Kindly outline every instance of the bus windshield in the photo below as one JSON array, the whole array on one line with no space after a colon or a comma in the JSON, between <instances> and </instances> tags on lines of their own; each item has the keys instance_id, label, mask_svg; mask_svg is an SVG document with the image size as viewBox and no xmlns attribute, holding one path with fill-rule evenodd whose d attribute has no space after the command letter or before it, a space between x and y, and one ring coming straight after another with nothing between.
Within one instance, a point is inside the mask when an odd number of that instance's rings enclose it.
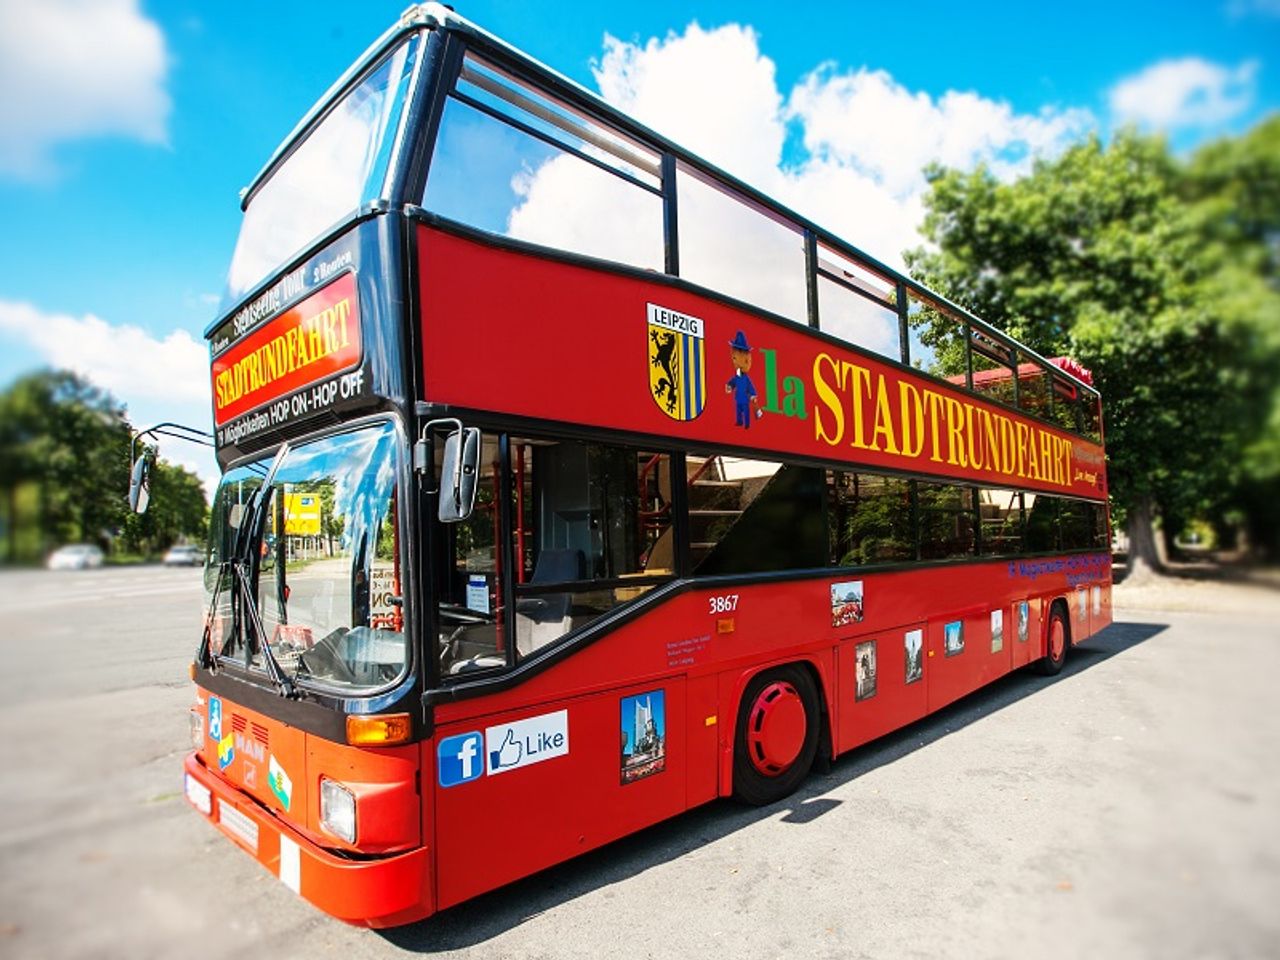
<instances>
[{"instance_id":1,"label":"bus windshield","mask_svg":"<svg viewBox=\"0 0 1280 960\"><path fill-rule=\"evenodd\" d=\"M357 86L340 99L274 171L250 199L230 267L224 309L243 297L252 287L365 202L382 196L389 159L416 59L418 39L410 38L388 55Z\"/></svg>"},{"instance_id":2,"label":"bus windshield","mask_svg":"<svg viewBox=\"0 0 1280 960\"><path fill-rule=\"evenodd\" d=\"M399 445L392 425L379 424L299 445L285 453L266 492L250 555L258 558L256 585L252 601L276 661L292 681L358 692L384 686L402 676L407 661L401 602L397 493L399 474ZM208 599L220 594L211 635L212 652L223 661L242 662L254 671L266 671L254 628L244 621L229 629L232 591L225 579L219 592L217 563L233 548L236 527L246 520L246 501L252 489L261 486L268 460L229 472L218 490L211 528L210 566L205 579Z\"/></svg>"}]
</instances>

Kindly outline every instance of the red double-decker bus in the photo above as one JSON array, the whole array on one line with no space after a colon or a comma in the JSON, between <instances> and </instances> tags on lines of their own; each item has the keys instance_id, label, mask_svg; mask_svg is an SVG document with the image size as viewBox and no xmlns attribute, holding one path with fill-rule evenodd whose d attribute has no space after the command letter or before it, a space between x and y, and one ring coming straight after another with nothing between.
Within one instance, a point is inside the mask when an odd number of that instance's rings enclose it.
<instances>
[{"instance_id":1,"label":"red double-decker bus","mask_svg":"<svg viewBox=\"0 0 1280 960\"><path fill-rule=\"evenodd\" d=\"M410 9L315 106L248 189L223 312L210 329L214 427L223 476L213 505L205 629L194 663L193 751L185 760L186 796L216 827L314 905L349 922L383 927L413 921L720 796L767 804L792 792L811 769L1027 665L1049 673L1112 617L1100 398L1078 366L1046 358L686 151L437 4Z\"/></svg>"}]
</instances>

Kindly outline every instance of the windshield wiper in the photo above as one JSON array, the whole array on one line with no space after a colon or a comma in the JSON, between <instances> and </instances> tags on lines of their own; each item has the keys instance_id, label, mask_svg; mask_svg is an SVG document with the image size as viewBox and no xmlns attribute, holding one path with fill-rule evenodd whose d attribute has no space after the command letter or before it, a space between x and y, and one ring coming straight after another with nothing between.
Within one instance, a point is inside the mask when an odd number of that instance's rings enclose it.
<instances>
[{"instance_id":1,"label":"windshield wiper","mask_svg":"<svg viewBox=\"0 0 1280 960\"><path fill-rule=\"evenodd\" d=\"M292 699L297 695L297 689L280 666L271 650L269 641L259 615L242 564L236 563L233 568L240 586L242 608L247 612L249 621L256 636L258 650L262 656L264 665L268 674L281 696Z\"/></svg>"}]
</instances>

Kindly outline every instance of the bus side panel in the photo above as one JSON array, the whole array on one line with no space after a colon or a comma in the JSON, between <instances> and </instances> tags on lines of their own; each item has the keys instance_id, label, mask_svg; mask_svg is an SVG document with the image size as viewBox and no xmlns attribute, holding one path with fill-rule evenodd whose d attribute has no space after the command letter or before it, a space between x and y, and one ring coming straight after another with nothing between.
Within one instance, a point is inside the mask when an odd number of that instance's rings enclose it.
<instances>
[{"instance_id":1,"label":"bus side panel","mask_svg":"<svg viewBox=\"0 0 1280 960\"><path fill-rule=\"evenodd\" d=\"M1008 648L1008 626L1004 630L999 649L994 649L991 611L1004 609L998 605L991 608L970 608L932 618L929 623L926 671L931 674L928 683L928 705L931 713L1007 673L1011 668L1011 652ZM957 624L960 631L956 641Z\"/></svg>"},{"instance_id":2,"label":"bus side panel","mask_svg":"<svg viewBox=\"0 0 1280 960\"><path fill-rule=\"evenodd\" d=\"M718 685L716 676L703 676L689 679L686 684L687 702L687 734L688 766L686 776L686 807L692 807L714 799L719 793L719 777L717 765L721 728L731 729L733 716L720 709L718 698Z\"/></svg>"},{"instance_id":3,"label":"bus side panel","mask_svg":"<svg viewBox=\"0 0 1280 960\"><path fill-rule=\"evenodd\" d=\"M924 631L925 623L918 622L844 640L839 647L839 680L836 692L840 705L838 712L840 726L836 740L839 752L847 751L923 717L927 713L926 671L919 671L908 684L907 636L914 630ZM874 681L859 684L859 678L869 667L874 669Z\"/></svg>"},{"instance_id":4,"label":"bus side panel","mask_svg":"<svg viewBox=\"0 0 1280 960\"><path fill-rule=\"evenodd\" d=\"M441 828L437 836L438 901L441 909L600 846L686 809L685 683L681 676L670 677L535 708L513 710L437 728L439 766L433 802ZM661 760L623 773L623 734L633 737L638 712L654 717L665 744ZM467 736L480 735L485 756L473 759L484 767L475 777L449 785L463 768L450 765L452 751L466 749ZM567 734L562 753L553 743L559 732ZM545 761L529 750L547 753Z\"/></svg>"}]
</instances>

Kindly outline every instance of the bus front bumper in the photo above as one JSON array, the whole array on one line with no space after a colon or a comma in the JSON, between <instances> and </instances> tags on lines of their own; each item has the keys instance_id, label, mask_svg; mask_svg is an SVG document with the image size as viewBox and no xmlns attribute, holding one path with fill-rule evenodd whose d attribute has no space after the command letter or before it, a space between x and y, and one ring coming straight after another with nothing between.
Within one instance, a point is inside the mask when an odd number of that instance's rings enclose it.
<instances>
[{"instance_id":1,"label":"bus front bumper","mask_svg":"<svg viewBox=\"0 0 1280 960\"><path fill-rule=\"evenodd\" d=\"M352 860L337 856L317 845L208 770L194 753L187 755L184 766L184 785L187 801L241 848L247 851L291 889L323 911L348 923L376 928L393 927L424 918L431 914L428 849L422 846L405 853L369 860Z\"/></svg>"}]
</instances>

